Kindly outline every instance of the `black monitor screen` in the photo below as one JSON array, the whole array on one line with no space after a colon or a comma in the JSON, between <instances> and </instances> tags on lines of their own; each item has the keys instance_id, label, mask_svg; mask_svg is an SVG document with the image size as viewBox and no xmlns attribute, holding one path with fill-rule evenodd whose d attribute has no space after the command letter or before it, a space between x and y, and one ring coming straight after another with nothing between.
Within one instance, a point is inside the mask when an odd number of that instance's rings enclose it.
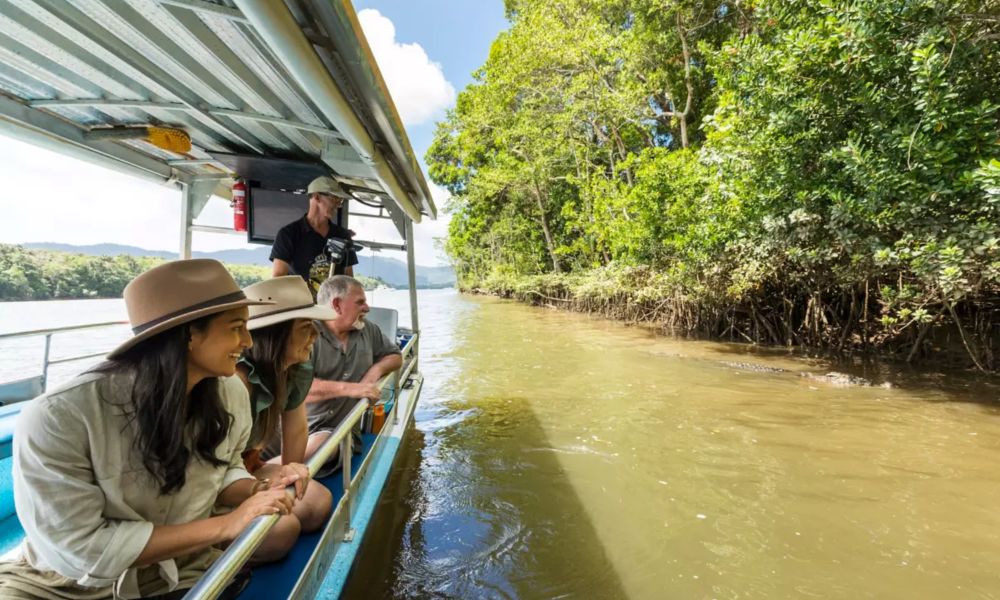
<instances>
[{"instance_id":1,"label":"black monitor screen","mask_svg":"<svg viewBox=\"0 0 1000 600\"><path fill-rule=\"evenodd\" d=\"M248 241L252 242L269 244L273 243L279 229L285 225L302 217L308 211L308 196L285 191L271 190L256 187L250 189L249 198L249 214Z\"/></svg>"}]
</instances>

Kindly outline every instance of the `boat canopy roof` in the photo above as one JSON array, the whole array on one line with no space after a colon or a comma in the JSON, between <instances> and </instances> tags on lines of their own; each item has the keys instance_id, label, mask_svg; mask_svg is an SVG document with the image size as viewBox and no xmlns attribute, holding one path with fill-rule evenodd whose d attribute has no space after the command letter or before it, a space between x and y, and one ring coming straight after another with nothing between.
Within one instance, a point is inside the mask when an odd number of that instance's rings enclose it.
<instances>
[{"instance_id":1,"label":"boat canopy roof","mask_svg":"<svg viewBox=\"0 0 1000 600\"><path fill-rule=\"evenodd\" d=\"M436 210L427 184L349 0L1 0L0 5L0 133L160 182L188 185L218 179L214 194L227 197L230 178L239 175L270 189L301 190L315 174L333 174L357 199L384 206L395 218L419 222L424 215L436 218Z\"/></svg>"}]
</instances>

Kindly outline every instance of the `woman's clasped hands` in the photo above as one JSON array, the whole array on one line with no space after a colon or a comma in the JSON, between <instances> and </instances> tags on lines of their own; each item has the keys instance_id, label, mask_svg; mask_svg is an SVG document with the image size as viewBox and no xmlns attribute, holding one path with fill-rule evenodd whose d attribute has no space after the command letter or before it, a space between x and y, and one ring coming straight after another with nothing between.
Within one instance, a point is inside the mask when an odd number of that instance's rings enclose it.
<instances>
[{"instance_id":1,"label":"woman's clasped hands","mask_svg":"<svg viewBox=\"0 0 1000 600\"><path fill-rule=\"evenodd\" d=\"M294 483L295 489L295 498L301 500L304 496L311 478L308 468L304 464L298 463L290 463L281 466L279 473L279 478L289 480Z\"/></svg>"}]
</instances>

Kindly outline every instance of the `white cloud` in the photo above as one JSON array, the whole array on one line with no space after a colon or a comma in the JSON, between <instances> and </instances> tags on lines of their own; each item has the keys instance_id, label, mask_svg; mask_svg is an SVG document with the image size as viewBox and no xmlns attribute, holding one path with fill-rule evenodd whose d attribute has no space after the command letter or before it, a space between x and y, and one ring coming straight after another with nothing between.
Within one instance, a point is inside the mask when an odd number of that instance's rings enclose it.
<instances>
[{"instance_id":1,"label":"white cloud","mask_svg":"<svg viewBox=\"0 0 1000 600\"><path fill-rule=\"evenodd\" d=\"M0 181L4 182L0 195L0 209L4 216L0 221L0 241L8 243L49 241L76 244L88 244L106 242L137 245L151 249L177 249L179 245L179 227L171 231L161 226L165 222L178 222L180 211L180 193L173 189L119 173L53 152L7 138L0 138Z\"/></svg>"},{"instance_id":2,"label":"white cloud","mask_svg":"<svg viewBox=\"0 0 1000 600\"><path fill-rule=\"evenodd\" d=\"M426 122L439 115L454 103L456 95L455 87L446 79L439 63L431 61L421 45L414 43L401 43L396 40L396 30L393 22L375 9L364 9L357 14L363 30L402 119L405 125L414 125Z\"/></svg>"}]
</instances>

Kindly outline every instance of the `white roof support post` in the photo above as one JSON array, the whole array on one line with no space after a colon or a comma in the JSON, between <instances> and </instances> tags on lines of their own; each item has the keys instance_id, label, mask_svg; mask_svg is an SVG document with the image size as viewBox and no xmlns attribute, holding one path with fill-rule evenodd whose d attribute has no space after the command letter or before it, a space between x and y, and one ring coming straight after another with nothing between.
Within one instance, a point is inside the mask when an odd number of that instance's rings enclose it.
<instances>
[{"instance_id":1,"label":"white roof support post","mask_svg":"<svg viewBox=\"0 0 1000 600\"><path fill-rule=\"evenodd\" d=\"M184 260L191 258L192 242L192 235L191 226L193 222L192 209L193 201L192 185L186 184L182 184L182 190L180 220L180 240L179 259Z\"/></svg>"},{"instance_id":2,"label":"white roof support post","mask_svg":"<svg viewBox=\"0 0 1000 600\"><path fill-rule=\"evenodd\" d=\"M417 288L416 286L415 261L413 222L406 219L405 227L406 235L405 239L406 245L408 276L409 297L411 316L411 329L416 335L420 331L418 319ZM414 362L419 354L415 347L412 354ZM419 335L416 343L419 344ZM414 364L414 371L417 367Z\"/></svg>"},{"instance_id":3,"label":"white roof support post","mask_svg":"<svg viewBox=\"0 0 1000 600\"><path fill-rule=\"evenodd\" d=\"M213 191L219 183L219 179L196 179L189 182L182 182L182 192L180 222L180 244L179 259L190 259L192 255L192 227L194 219L198 217L207 203Z\"/></svg>"}]
</instances>

